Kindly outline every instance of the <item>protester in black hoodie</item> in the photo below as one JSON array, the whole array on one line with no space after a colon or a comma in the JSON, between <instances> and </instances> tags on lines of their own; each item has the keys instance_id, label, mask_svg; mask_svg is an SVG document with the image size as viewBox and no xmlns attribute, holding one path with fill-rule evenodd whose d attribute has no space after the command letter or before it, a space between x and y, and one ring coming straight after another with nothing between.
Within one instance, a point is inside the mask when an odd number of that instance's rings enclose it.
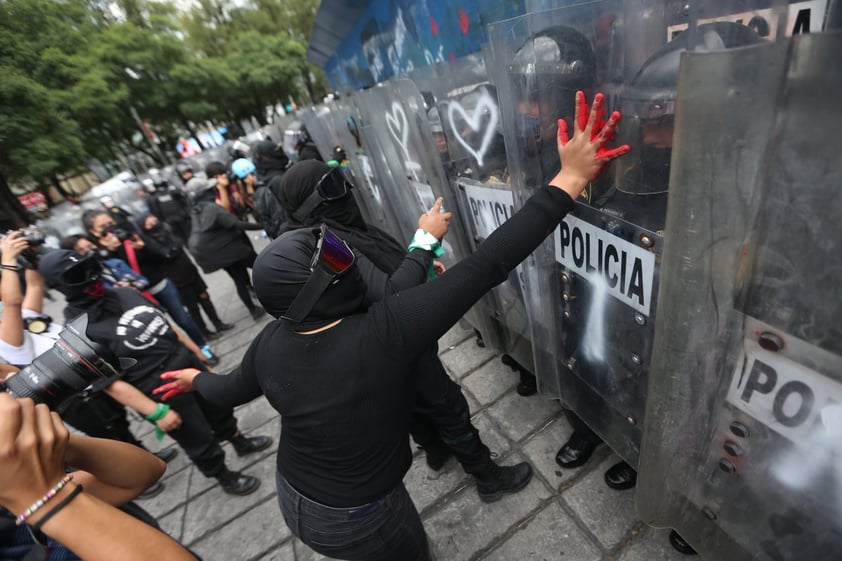
<instances>
[{"instance_id":1,"label":"protester in black hoodie","mask_svg":"<svg viewBox=\"0 0 842 561\"><path fill-rule=\"evenodd\" d=\"M260 224L241 221L216 203L216 179L192 178L187 184L185 188L192 205L192 230L189 242L189 249L196 261L205 273L210 273L223 268L234 281L238 295L255 320L266 313L261 307L255 305L250 294L251 284L248 271L253 267L256 254L244 231L263 229Z\"/></svg>"},{"instance_id":2,"label":"protester in black hoodie","mask_svg":"<svg viewBox=\"0 0 842 561\"><path fill-rule=\"evenodd\" d=\"M516 473L508 467L499 472L494 468L489 449L484 445L470 419L470 409L459 385L452 381L438 357L437 345L433 345L420 358L418 364L419 387L410 432L416 443L425 450L428 467L439 470L452 451L467 473L476 474L487 479L492 471L502 487L511 492L528 480L529 470ZM290 218L280 233L301 228L313 228L324 222L358 253L361 270L371 271L366 276L366 283L370 288L394 282L393 276L407 255L406 247L388 233L365 222L351 190L346 187L346 196L330 201L324 200L307 213L307 201L314 196L314 186L320 181L345 181L340 170L316 160L309 160L293 164L281 181L280 200ZM372 293L372 299L377 300L402 287L392 286L378 294ZM370 262L370 269L362 269L364 259ZM327 190L331 192L342 192L342 186Z\"/></svg>"},{"instance_id":3,"label":"protester in black hoodie","mask_svg":"<svg viewBox=\"0 0 842 561\"><path fill-rule=\"evenodd\" d=\"M154 267L171 280L176 286L182 301L194 321L202 331L206 338L214 338L223 331L233 329L234 325L221 320L207 290L207 286L195 266L184 251L180 242L166 223L162 222L153 213L142 216L138 224L139 229L149 256L147 268ZM218 332L212 333L207 327L199 311L200 304Z\"/></svg>"},{"instance_id":4,"label":"protester in black hoodie","mask_svg":"<svg viewBox=\"0 0 842 561\"><path fill-rule=\"evenodd\" d=\"M282 174L290 165L289 159L283 150L282 146L270 140L262 140L255 146L254 155L255 153L254 162L256 168L257 180L268 186L273 178Z\"/></svg>"}]
</instances>

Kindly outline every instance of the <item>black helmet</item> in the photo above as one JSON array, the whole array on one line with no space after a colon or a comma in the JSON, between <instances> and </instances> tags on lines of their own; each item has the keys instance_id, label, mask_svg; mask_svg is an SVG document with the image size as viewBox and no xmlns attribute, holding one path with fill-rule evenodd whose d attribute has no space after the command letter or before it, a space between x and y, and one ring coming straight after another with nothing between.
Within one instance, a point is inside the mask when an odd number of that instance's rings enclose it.
<instances>
[{"instance_id":1,"label":"black helmet","mask_svg":"<svg viewBox=\"0 0 842 561\"><path fill-rule=\"evenodd\" d=\"M529 38L516 53L508 69L514 88L517 117L515 126L519 140L518 144L524 151L520 158L527 171L527 182L537 184L546 183L558 172L560 165L556 146L557 120L562 115L572 124L575 95L578 90L587 90L593 87L597 71L595 54L588 38L573 27L558 25L542 31Z\"/></svg>"},{"instance_id":2,"label":"black helmet","mask_svg":"<svg viewBox=\"0 0 842 561\"><path fill-rule=\"evenodd\" d=\"M193 173L193 169L192 165L188 162L182 160L177 162L174 167L177 174L180 176L187 172Z\"/></svg>"},{"instance_id":3,"label":"black helmet","mask_svg":"<svg viewBox=\"0 0 842 561\"><path fill-rule=\"evenodd\" d=\"M617 187L620 191L637 195L664 193L668 190L672 144L672 133L676 104L678 81L681 53L688 50L699 52L715 51L755 44L762 41L754 30L744 25L730 22L717 22L699 25L694 34L684 31L649 57L622 93L621 110L624 119L619 131L618 143L632 146L634 155L622 159L616 169L618 174Z\"/></svg>"}]
</instances>

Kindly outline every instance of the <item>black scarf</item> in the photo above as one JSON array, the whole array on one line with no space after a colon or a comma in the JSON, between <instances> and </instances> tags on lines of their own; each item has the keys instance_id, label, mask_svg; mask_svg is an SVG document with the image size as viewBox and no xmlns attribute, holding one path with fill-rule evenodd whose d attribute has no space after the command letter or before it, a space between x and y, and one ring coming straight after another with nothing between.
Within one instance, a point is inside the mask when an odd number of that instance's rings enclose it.
<instances>
[{"instance_id":1,"label":"black scarf","mask_svg":"<svg viewBox=\"0 0 842 561\"><path fill-rule=\"evenodd\" d=\"M289 168L281 180L277 195L281 204L287 211L289 219L281 228L280 233L306 227L317 226L324 222L355 249L361 252L379 269L388 274L393 273L400 265L407 253L405 246L396 240L388 233L374 226L366 224L352 193L340 200L323 203L314 209L309 216L300 223L291 216L313 192L319 179L332 168L326 164L315 160L306 160L295 164Z\"/></svg>"}]
</instances>

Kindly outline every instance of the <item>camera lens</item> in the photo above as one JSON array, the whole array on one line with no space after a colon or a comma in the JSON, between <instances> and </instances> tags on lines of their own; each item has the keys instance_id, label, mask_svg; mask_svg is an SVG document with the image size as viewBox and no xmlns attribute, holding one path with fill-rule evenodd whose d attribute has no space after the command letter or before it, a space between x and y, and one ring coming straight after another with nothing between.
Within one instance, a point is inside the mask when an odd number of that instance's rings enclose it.
<instances>
[{"instance_id":1,"label":"camera lens","mask_svg":"<svg viewBox=\"0 0 842 561\"><path fill-rule=\"evenodd\" d=\"M135 362L131 359L118 359L104 347L86 338L87 315L82 315L66 325L59 335L59 338L51 349L39 356L28 366L4 381L5 390L17 398L29 397L37 403L46 403L52 410L69 398L81 392L93 384L102 383L103 387L119 376L119 369L128 367Z\"/></svg>"}]
</instances>

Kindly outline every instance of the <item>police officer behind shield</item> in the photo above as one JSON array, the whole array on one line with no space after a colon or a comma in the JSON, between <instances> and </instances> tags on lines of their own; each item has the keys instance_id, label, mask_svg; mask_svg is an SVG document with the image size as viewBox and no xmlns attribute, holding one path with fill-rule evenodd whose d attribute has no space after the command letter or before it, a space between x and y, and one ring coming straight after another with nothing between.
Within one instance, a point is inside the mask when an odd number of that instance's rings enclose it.
<instances>
[{"instance_id":1,"label":"police officer behind shield","mask_svg":"<svg viewBox=\"0 0 842 561\"><path fill-rule=\"evenodd\" d=\"M616 167L615 184L593 204L606 212L654 232L662 232L665 226L680 60L681 52L688 50L699 52L719 50L750 45L761 41L754 30L741 24L726 22L699 25L694 34L682 33L649 57L623 92L621 104L624 124L618 135L620 141L635 147L630 158L622 159ZM556 462L563 467L570 468L583 465L602 441L581 419L570 420L575 432L556 455ZM623 460L607 470L604 477L607 485L618 490L630 489L636 485L637 474L635 468ZM679 551L686 554L696 553L677 532L671 531L670 543Z\"/></svg>"}]
</instances>

